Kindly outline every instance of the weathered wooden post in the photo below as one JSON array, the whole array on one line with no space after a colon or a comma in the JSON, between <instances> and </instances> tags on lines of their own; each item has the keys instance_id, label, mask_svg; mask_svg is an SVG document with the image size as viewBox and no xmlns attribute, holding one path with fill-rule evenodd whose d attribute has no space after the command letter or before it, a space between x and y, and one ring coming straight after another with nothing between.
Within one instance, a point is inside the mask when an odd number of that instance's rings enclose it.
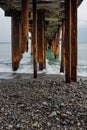
<instances>
[{"instance_id":1,"label":"weathered wooden post","mask_svg":"<svg viewBox=\"0 0 87 130\"><path fill-rule=\"evenodd\" d=\"M65 3L65 78L67 83L70 83L71 81L71 1L73 0L66 0Z\"/></svg>"},{"instance_id":2,"label":"weathered wooden post","mask_svg":"<svg viewBox=\"0 0 87 130\"><path fill-rule=\"evenodd\" d=\"M44 43L44 70L46 67L46 50L47 46L45 45L48 43L46 43L45 30L45 12L44 10L43 21L44 22L43 25L44 23L43 27L43 31Z\"/></svg>"},{"instance_id":3,"label":"weathered wooden post","mask_svg":"<svg viewBox=\"0 0 87 130\"><path fill-rule=\"evenodd\" d=\"M12 36L11 35L12 39L12 65L13 71L16 71L18 69L20 60L21 58L21 32L20 19L19 14L16 12L15 11L12 15L11 22Z\"/></svg>"},{"instance_id":4,"label":"weathered wooden post","mask_svg":"<svg viewBox=\"0 0 87 130\"><path fill-rule=\"evenodd\" d=\"M55 53L54 51L55 57L55 59L59 57L60 45L60 41L59 43L60 37L60 29L59 27L57 34L56 33L55 45L55 51L54 49Z\"/></svg>"},{"instance_id":5,"label":"weathered wooden post","mask_svg":"<svg viewBox=\"0 0 87 130\"><path fill-rule=\"evenodd\" d=\"M27 49L28 41L28 37L29 23L29 17L28 4L28 0L22 0L22 6L21 15L21 19L22 33L22 53L26 52L24 51L29 51L27 50L28 48Z\"/></svg>"},{"instance_id":6,"label":"weathered wooden post","mask_svg":"<svg viewBox=\"0 0 87 130\"><path fill-rule=\"evenodd\" d=\"M31 55L33 55L33 30L31 33Z\"/></svg>"},{"instance_id":7,"label":"weathered wooden post","mask_svg":"<svg viewBox=\"0 0 87 130\"><path fill-rule=\"evenodd\" d=\"M46 56L47 44L45 39L44 44L44 68L46 68ZM45 37L45 29L44 31L44 39Z\"/></svg>"},{"instance_id":8,"label":"weathered wooden post","mask_svg":"<svg viewBox=\"0 0 87 130\"><path fill-rule=\"evenodd\" d=\"M66 56L65 61L65 72L66 82L70 83L71 79L73 81L77 81L77 0L76 1L72 0L68 0L66 1L65 2L65 40L66 38L65 43L65 55L66 53L65 58Z\"/></svg>"},{"instance_id":9,"label":"weathered wooden post","mask_svg":"<svg viewBox=\"0 0 87 130\"><path fill-rule=\"evenodd\" d=\"M52 45L53 41L49 40L48 39L47 45L48 43L48 49L52 50L50 49L52 49ZM53 49L53 51L54 51L54 50Z\"/></svg>"},{"instance_id":10,"label":"weathered wooden post","mask_svg":"<svg viewBox=\"0 0 87 130\"><path fill-rule=\"evenodd\" d=\"M58 58L56 56L56 49L57 39L56 34L53 40L53 43L51 45L51 48L53 48L54 54L54 59ZM53 47L52 45L53 44Z\"/></svg>"},{"instance_id":11,"label":"weathered wooden post","mask_svg":"<svg viewBox=\"0 0 87 130\"><path fill-rule=\"evenodd\" d=\"M46 38L45 43L46 41L45 46L46 50L48 50L48 40Z\"/></svg>"},{"instance_id":12,"label":"weathered wooden post","mask_svg":"<svg viewBox=\"0 0 87 130\"><path fill-rule=\"evenodd\" d=\"M44 34L45 30L45 19L43 18L45 18L44 14L44 10L39 10L38 13L38 55L39 59L38 57L39 61L39 70L43 70L45 66L45 32Z\"/></svg>"},{"instance_id":13,"label":"weathered wooden post","mask_svg":"<svg viewBox=\"0 0 87 130\"><path fill-rule=\"evenodd\" d=\"M33 33L32 31L33 35L33 40L32 38L33 42L33 55L34 69L34 78L37 78L37 13L36 4L36 0L32 0L33 12Z\"/></svg>"},{"instance_id":14,"label":"weathered wooden post","mask_svg":"<svg viewBox=\"0 0 87 130\"><path fill-rule=\"evenodd\" d=\"M54 52L54 40L53 38L51 45L51 47L50 47L53 52Z\"/></svg>"},{"instance_id":15,"label":"weathered wooden post","mask_svg":"<svg viewBox=\"0 0 87 130\"><path fill-rule=\"evenodd\" d=\"M64 41L65 37L65 21L62 21L62 37L61 50L61 61L60 72L63 72L64 74L65 61L65 45Z\"/></svg>"},{"instance_id":16,"label":"weathered wooden post","mask_svg":"<svg viewBox=\"0 0 87 130\"><path fill-rule=\"evenodd\" d=\"M56 34L53 40L53 47L54 55L54 59L56 59L55 53L56 49L56 44L57 40L56 39Z\"/></svg>"},{"instance_id":17,"label":"weathered wooden post","mask_svg":"<svg viewBox=\"0 0 87 130\"><path fill-rule=\"evenodd\" d=\"M72 1L71 5L72 3L71 8L71 80L73 81L77 81L77 0L72 0Z\"/></svg>"}]
</instances>

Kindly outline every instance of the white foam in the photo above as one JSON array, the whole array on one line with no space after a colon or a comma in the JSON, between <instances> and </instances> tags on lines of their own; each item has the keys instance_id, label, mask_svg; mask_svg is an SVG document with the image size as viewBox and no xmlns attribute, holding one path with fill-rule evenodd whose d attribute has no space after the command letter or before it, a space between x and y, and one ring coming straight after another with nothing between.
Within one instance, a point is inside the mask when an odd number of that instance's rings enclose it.
<instances>
[{"instance_id":1,"label":"white foam","mask_svg":"<svg viewBox=\"0 0 87 130\"><path fill-rule=\"evenodd\" d=\"M31 54L31 43L29 40L29 51L30 52L26 53L23 54L23 58L21 60L19 68L16 72L17 73L33 73L33 60ZM49 60L46 59L46 69L42 70L44 71L39 71L37 72L39 73L54 74L58 74L65 75L62 73L60 73L60 61L61 57L60 56L59 61L57 60L56 62L55 60L51 62L54 64L50 64ZM0 72L8 72L13 73L11 63L11 59L7 60L6 58L8 57L2 58L0 56ZM85 59L80 59L79 62L77 70L77 75L80 76L87 77L87 61L83 60ZM38 68L36 69L38 70Z\"/></svg>"},{"instance_id":2,"label":"white foam","mask_svg":"<svg viewBox=\"0 0 87 130\"><path fill-rule=\"evenodd\" d=\"M33 65L31 61L31 57L28 52L28 55L27 52L24 56L23 60L21 60L19 68L16 72L17 73L33 73ZM63 73L60 73L60 61L58 64L58 62L55 64L50 65L49 62L49 60L46 60L46 69L45 69L42 71L38 71L38 73L54 74L59 74L63 75ZM11 61L9 60L6 61L5 59L0 59L0 72L8 72L13 73L11 65ZM83 65L78 65L77 71L77 75L80 76L87 77L87 66Z\"/></svg>"}]
</instances>

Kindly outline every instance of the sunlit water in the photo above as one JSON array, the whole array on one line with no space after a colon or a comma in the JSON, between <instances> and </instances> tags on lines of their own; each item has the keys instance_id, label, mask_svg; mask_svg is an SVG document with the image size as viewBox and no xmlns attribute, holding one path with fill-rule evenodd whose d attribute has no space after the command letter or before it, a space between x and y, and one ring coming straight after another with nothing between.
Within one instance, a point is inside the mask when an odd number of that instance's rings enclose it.
<instances>
[{"instance_id":1,"label":"sunlit water","mask_svg":"<svg viewBox=\"0 0 87 130\"><path fill-rule=\"evenodd\" d=\"M0 41L0 72L11 72L12 74L13 70L12 72L11 59L11 43L3 43L5 42L1 43ZM78 46L78 70L77 68L78 76L80 76L87 77L87 43L79 43ZM44 72L42 72L38 71L38 73L56 74L59 74L60 72L60 61L61 57L59 55L59 59L56 59L55 61L54 57L53 52L49 50L46 53L46 69L42 71ZM19 68L16 72L19 73L33 73L33 60L31 54L31 49L30 45L31 43L29 40L29 50L27 54L26 52L23 56L23 59L21 60Z\"/></svg>"}]
</instances>

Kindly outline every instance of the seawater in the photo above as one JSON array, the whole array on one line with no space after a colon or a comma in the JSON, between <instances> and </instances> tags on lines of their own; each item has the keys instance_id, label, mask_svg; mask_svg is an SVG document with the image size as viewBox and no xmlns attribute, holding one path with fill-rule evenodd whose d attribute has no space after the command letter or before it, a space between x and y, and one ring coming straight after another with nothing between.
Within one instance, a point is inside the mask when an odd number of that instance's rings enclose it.
<instances>
[{"instance_id":1,"label":"seawater","mask_svg":"<svg viewBox=\"0 0 87 130\"><path fill-rule=\"evenodd\" d=\"M11 43L9 42L0 42L0 72L8 72L13 73L12 69L11 56ZM80 76L87 77L87 43L78 43L78 63L77 72L78 76ZM54 59L54 55L52 51L51 50L47 50L49 51L46 51L46 69L42 70L44 71L39 71L38 69L38 73L56 74L60 74L60 65L61 57L60 55L58 59ZM17 69L16 73L33 73L33 57L31 55L31 41L29 41L29 49L28 53L23 54L23 59L21 59L20 65L18 71ZM61 52L60 53L61 55ZM38 64L37 65L38 67Z\"/></svg>"},{"instance_id":2,"label":"seawater","mask_svg":"<svg viewBox=\"0 0 87 130\"><path fill-rule=\"evenodd\" d=\"M78 68L77 73L78 71L78 76L80 76L87 77L87 43L79 43L78 46Z\"/></svg>"}]
</instances>

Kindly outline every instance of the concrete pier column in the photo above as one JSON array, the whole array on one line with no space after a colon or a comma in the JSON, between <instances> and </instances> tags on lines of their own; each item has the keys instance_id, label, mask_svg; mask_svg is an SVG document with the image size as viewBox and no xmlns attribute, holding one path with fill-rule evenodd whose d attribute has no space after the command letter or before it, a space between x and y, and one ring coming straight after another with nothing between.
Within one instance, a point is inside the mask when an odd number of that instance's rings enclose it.
<instances>
[{"instance_id":1,"label":"concrete pier column","mask_svg":"<svg viewBox=\"0 0 87 130\"><path fill-rule=\"evenodd\" d=\"M11 37L12 41L12 67L13 71L16 71L18 69L20 60L21 58L21 29L20 25L21 27L20 22L20 18L18 14L17 13L13 13L11 20L11 27L12 33Z\"/></svg>"}]
</instances>

